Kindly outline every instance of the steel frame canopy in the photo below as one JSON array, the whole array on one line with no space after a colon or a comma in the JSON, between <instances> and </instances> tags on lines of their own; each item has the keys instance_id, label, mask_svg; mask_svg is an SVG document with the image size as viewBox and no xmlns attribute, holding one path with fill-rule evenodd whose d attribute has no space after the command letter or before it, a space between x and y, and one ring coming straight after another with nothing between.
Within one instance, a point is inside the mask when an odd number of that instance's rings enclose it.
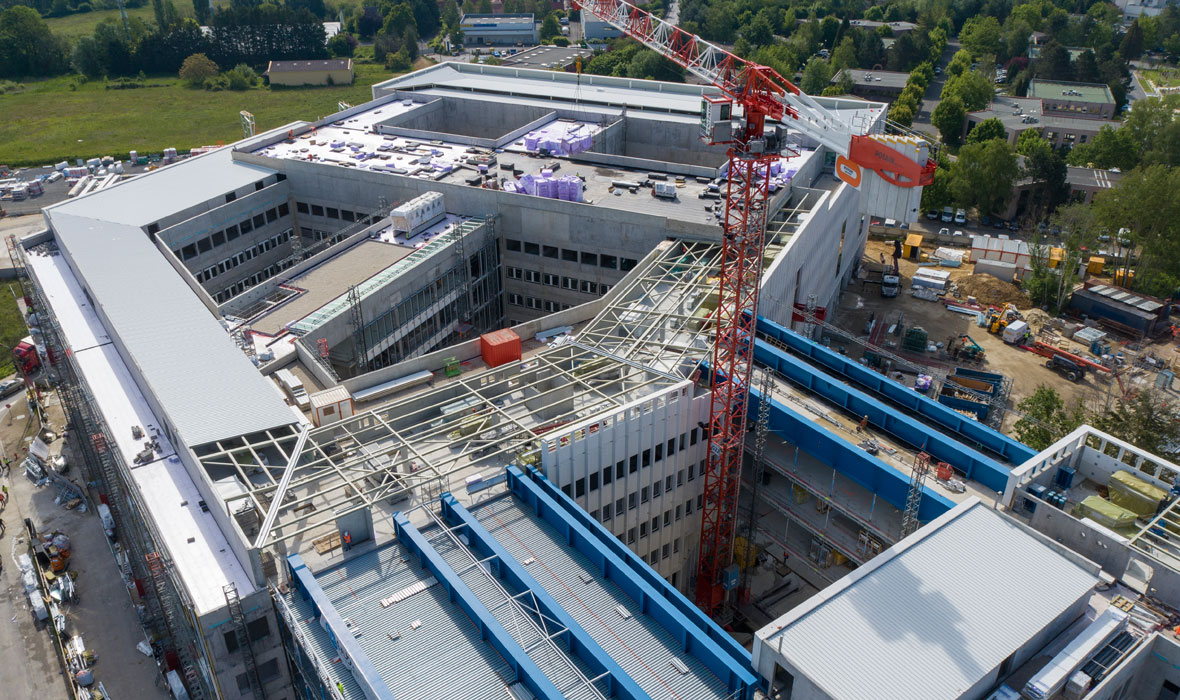
<instances>
[{"instance_id":1,"label":"steel frame canopy","mask_svg":"<svg viewBox=\"0 0 1180 700\"><path fill-rule=\"evenodd\" d=\"M225 499L228 509L257 550L334 531L336 518L364 509L400 510L391 504L418 492L429 498L460 471L470 472L515 461L527 464L538 457L539 437L551 429L626 405L652 392L683 382L709 353L711 325L699 313L715 287L721 249L713 242L665 242L617 287L601 312L578 331L575 339L538 350L519 362L449 380L439 377L439 385L337 423L301 432L258 433L204 446L197 452L207 472L216 479L233 475L245 491ZM447 413L439 412L458 403L463 408Z\"/></svg>"}]
</instances>

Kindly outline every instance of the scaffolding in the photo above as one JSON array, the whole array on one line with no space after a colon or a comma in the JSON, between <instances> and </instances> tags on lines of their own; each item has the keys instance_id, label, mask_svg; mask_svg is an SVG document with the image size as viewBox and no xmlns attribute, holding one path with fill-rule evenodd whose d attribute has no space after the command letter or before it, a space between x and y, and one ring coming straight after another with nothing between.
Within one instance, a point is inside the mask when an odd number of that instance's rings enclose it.
<instances>
[{"instance_id":1,"label":"scaffolding","mask_svg":"<svg viewBox=\"0 0 1180 700\"><path fill-rule=\"evenodd\" d=\"M186 610L191 604L172 576L170 564L153 543L163 541L150 519L140 516L147 511L138 490L131 481L130 471L117 450L112 448L113 438L63 339L63 333L38 285L32 279L24 289L45 322L42 326L44 341L50 357L50 380L56 387L70 433L80 437L75 443L86 482L101 486L100 500L110 507L120 539L112 544L120 570L129 586L136 581L149 593L143 599L146 612L143 622L146 631L155 639L164 662L180 669L187 692L192 700L204 700L212 696L208 689L213 683L200 673L197 661L199 642L195 630L187 623ZM25 271L24 252L18 244L10 241L10 250L20 260L19 269ZM46 252L57 255L55 244L46 244Z\"/></svg>"},{"instance_id":2,"label":"scaffolding","mask_svg":"<svg viewBox=\"0 0 1180 700\"><path fill-rule=\"evenodd\" d=\"M246 675L252 695L257 700L265 700L265 695L258 671L256 658L252 648L246 620L235 584L231 582L223 586L223 592L230 615L230 619L238 646L238 651L242 654L246 669Z\"/></svg>"},{"instance_id":3,"label":"scaffolding","mask_svg":"<svg viewBox=\"0 0 1180 700\"><path fill-rule=\"evenodd\" d=\"M901 529L901 537L903 538L918 530L920 526L919 513L925 480L930 470L930 456L924 452L919 452L914 458L910 482L906 500Z\"/></svg>"}]
</instances>

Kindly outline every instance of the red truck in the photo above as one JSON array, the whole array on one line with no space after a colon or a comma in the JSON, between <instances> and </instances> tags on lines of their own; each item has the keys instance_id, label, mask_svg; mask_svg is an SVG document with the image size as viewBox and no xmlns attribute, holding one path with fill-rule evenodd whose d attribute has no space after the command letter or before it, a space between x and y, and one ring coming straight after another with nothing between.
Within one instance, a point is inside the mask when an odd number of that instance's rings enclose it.
<instances>
[{"instance_id":1,"label":"red truck","mask_svg":"<svg viewBox=\"0 0 1180 700\"><path fill-rule=\"evenodd\" d=\"M29 376L35 373L41 367L41 361L31 336L25 338L13 348L13 353L14 361L19 372L25 376Z\"/></svg>"}]
</instances>

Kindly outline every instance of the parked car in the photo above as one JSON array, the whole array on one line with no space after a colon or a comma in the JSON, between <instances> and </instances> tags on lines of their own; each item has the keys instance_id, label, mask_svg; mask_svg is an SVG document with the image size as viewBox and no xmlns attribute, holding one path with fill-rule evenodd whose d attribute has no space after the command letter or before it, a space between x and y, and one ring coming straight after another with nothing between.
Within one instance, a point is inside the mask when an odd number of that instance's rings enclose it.
<instances>
[{"instance_id":1,"label":"parked car","mask_svg":"<svg viewBox=\"0 0 1180 700\"><path fill-rule=\"evenodd\" d=\"M936 75L940 75L944 72L941 66L935 66L934 69L934 74Z\"/></svg>"},{"instance_id":2,"label":"parked car","mask_svg":"<svg viewBox=\"0 0 1180 700\"><path fill-rule=\"evenodd\" d=\"M954 223L961 224L966 224L966 210L960 208L955 211L953 219Z\"/></svg>"},{"instance_id":3,"label":"parked car","mask_svg":"<svg viewBox=\"0 0 1180 700\"><path fill-rule=\"evenodd\" d=\"M4 398L11 394L16 392L23 384L23 382L17 379L8 379L6 380L0 381L0 398Z\"/></svg>"},{"instance_id":4,"label":"parked car","mask_svg":"<svg viewBox=\"0 0 1180 700\"><path fill-rule=\"evenodd\" d=\"M965 236L965 235L964 231L957 229L956 229L953 234L954 237L961 237Z\"/></svg>"},{"instance_id":5,"label":"parked car","mask_svg":"<svg viewBox=\"0 0 1180 700\"><path fill-rule=\"evenodd\" d=\"M954 210L949 206L944 208L941 217L941 221L945 223L949 223L953 221L954 217Z\"/></svg>"},{"instance_id":6,"label":"parked car","mask_svg":"<svg viewBox=\"0 0 1180 700\"><path fill-rule=\"evenodd\" d=\"M949 236L950 234L950 230L946 227L941 227L938 233L939 236Z\"/></svg>"},{"instance_id":7,"label":"parked car","mask_svg":"<svg viewBox=\"0 0 1180 700\"><path fill-rule=\"evenodd\" d=\"M1006 228L1006 224L1004 220L999 218L993 219L993 228L999 230L1003 230Z\"/></svg>"},{"instance_id":8,"label":"parked car","mask_svg":"<svg viewBox=\"0 0 1180 700\"><path fill-rule=\"evenodd\" d=\"M1017 232L1020 228L1016 220L1014 219L1008 222L1008 230L1012 232Z\"/></svg>"},{"instance_id":9,"label":"parked car","mask_svg":"<svg viewBox=\"0 0 1180 700\"><path fill-rule=\"evenodd\" d=\"M938 220L940 215L938 209L932 209L927 211L926 216L927 220Z\"/></svg>"}]
</instances>

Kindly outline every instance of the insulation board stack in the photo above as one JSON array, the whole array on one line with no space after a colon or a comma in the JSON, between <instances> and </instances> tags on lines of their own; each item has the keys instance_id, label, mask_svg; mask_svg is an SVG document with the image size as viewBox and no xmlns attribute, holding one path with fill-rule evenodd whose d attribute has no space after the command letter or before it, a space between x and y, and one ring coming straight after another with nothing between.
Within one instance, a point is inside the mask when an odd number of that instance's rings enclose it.
<instances>
[{"instance_id":1,"label":"insulation board stack","mask_svg":"<svg viewBox=\"0 0 1180 700\"><path fill-rule=\"evenodd\" d=\"M1167 496L1167 492L1127 471L1120 470L1112 475L1108 483L1109 495L1111 502L1140 516L1154 516L1158 509L1159 505Z\"/></svg>"}]
</instances>

